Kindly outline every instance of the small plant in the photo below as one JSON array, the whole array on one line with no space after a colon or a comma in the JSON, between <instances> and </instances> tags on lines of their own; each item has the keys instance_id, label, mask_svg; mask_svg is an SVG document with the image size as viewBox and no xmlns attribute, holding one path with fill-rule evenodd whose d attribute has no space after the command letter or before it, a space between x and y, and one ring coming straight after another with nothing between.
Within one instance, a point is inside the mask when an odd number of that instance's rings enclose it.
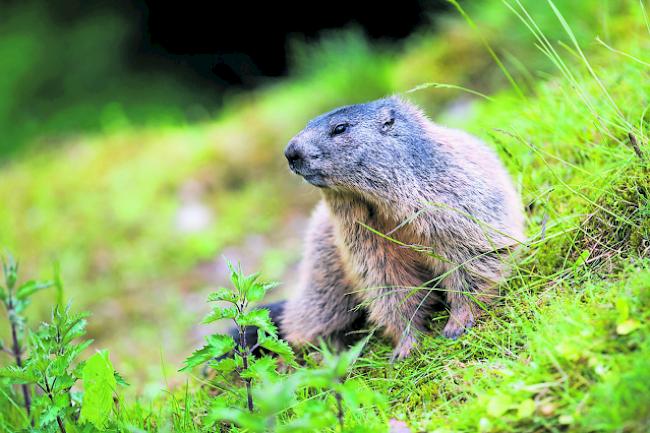
<instances>
[{"instance_id":1,"label":"small plant","mask_svg":"<svg viewBox=\"0 0 650 433\"><path fill-rule=\"evenodd\" d=\"M42 323L37 330L29 333L26 344L21 344L25 331L25 321L22 315L31 295L41 289L48 287L53 283L28 282L15 289L18 266L11 256L3 263L6 287L0 295L8 313L13 339L12 353L16 364L0 368L0 377L22 387L25 410L32 426L37 425L39 430L50 431L57 429L62 433L66 433L66 422L88 421L101 430L106 426L113 404L112 396L118 383L126 384L110 365L107 352L98 352L86 361L78 361L80 355L93 341L84 339L87 313L72 314L69 306L63 308L57 305L53 308L51 323ZM84 393L72 393L72 388L81 379L84 383ZM34 385L40 391L31 396L31 389ZM24 346L30 355L23 359Z\"/></svg>"},{"instance_id":2,"label":"small plant","mask_svg":"<svg viewBox=\"0 0 650 433\"><path fill-rule=\"evenodd\" d=\"M236 338L226 334L214 334L207 337L205 346L195 351L185 362L184 372L205 363L218 374L214 386L222 392L214 398L205 421L209 425L226 422L233 423L249 432L323 431L338 425L337 431L356 431L345 423L346 416L344 407L354 410L362 407L367 408L383 401L374 392L354 381L346 381L345 377L360 353L365 341L361 342L348 351L335 356L323 343L321 351L323 360L321 368L299 368L295 362L293 352L288 344L278 338L276 326L272 322L267 308L251 309L251 303L261 301L268 290L276 284L260 282L259 274L246 275L229 264L233 289L221 288L207 297L209 302L221 302L204 318L203 323L210 323L223 319L231 319L236 325ZM277 357L254 355L259 347L277 355L295 369L284 373L280 371ZM247 338L247 327L257 327L257 342L251 345Z\"/></svg>"},{"instance_id":3,"label":"small plant","mask_svg":"<svg viewBox=\"0 0 650 433\"><path fill-rule=\"evenodd\" d=\"M320 350L323 360L319 369L305 371L304 385L320 390L332 396L336 403L336 417L341 432L346 431L344 405L344 400L350 409L357 410L364 406L368 407L377 404L384 404L380 395L367 389L355 380L346 380L349 372L358 358L367 341L365 338L348 350L337 354L333 353L326 344L321 344Z\"/></svg>"},{"instance_id":4,"label":"small plant","mask_svg":"<svg viewBox=\"0 0 650 433\"><path fill-rule=\"evenodd\" d=\"M276 283L264 283L259 281L259 274L243 275L240 269L236 269L228 262L233 289L221 288L207 297L209 302L221 302L229 305L215 305L210 313L201 322L207 324L223 319L232 319L237 329L237 341L227 334L213 334L206 338L207 344L202 348L194 352L185 362L185 366L179 371L186 371L205 363L222 377L233 372L245 383L247 408L252 413L255 407L252 389L253 380L259 377L262 371L275 370L277 364L275 359L268 357L255 358L253 352L260 347L277 354L288 364L294 364L294 357L292 349L277 337L277 328L272 322L267 309L250 309L250 303L261 301L269 289L275 287ZM257 343L251 347L246 340L246 329L250 325L258 328ZM227 389L234 392L229 385L229 381L225 380L224 383ZM228 353L232 353L232 357L221 358Z\"/></svg>"},{"instance_id":5,"label":"small plant","mask_svg":"<svg viewBox=\"0 0 650 433\"><path fill-rule=\"evenodd\" d=\"M386 422L374 409L379 406L385 406L383 397L357 380L346 380L350 370L365 344L365 339L344 353L334 354L322 343L320 352L322 359L321 365L313 368L299 368L291 374L279 375L269 370L262 371L253 389L256 405L256 412L249 412L241 408L227 406L224 400L218 401L212 407L208 417L208 422L229 421L252 433L311 431L364 432L385 430Z\"/></svg>"},{"instance_id":6,"label":"small plant","mask_svg":"<svg viewBox=\"0 0 650 433\"><path fill-rule=\"evenodd\" d=\"M18 368L22 368L23 364L25 328L25 322L24 313L31 300L31 296L40 290L50 287L54 284L49 281L40 282L36 281L28 281L16 287L18 276L19 265L9 253L5 258L3 257L2 263L5 283L4 287L0 285L0 300L5 308L9 322L11 336L12 340L11 345L8 349L2 340L0 340L0 349L11 356ZM31 419L31 390L28 384L23 383L21 386L24 406L28 417L33 427L33 419Z\"/></svg>"}]
</instances>

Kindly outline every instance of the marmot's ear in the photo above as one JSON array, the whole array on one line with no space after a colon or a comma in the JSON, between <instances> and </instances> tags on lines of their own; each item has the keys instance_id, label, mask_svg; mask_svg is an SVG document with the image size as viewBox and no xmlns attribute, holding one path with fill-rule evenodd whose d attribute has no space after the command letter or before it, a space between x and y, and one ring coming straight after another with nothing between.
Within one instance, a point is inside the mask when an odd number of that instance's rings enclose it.
<instances>
[{"instance_id":1,"label":"marmot's ear","mask_svg":"<svg viewBox=\"0 0 650 433\"><path fill-rule=\"evenodd\" d=\"M381 128L382 134L391 130L395 122L395 113L393 108L387 107L381 108L380 115Z\"/></svg>"}]
</instances>

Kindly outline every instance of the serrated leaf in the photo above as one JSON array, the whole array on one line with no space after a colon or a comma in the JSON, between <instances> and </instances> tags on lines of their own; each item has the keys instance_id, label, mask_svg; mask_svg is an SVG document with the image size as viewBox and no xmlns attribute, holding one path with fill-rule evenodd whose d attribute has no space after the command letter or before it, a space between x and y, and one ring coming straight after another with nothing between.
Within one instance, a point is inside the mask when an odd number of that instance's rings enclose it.
<instances>
[{"instance_id":1,"label":"serrated leaf","mask_svg":"<svg viewBox=\"0 0 650 433\"><path fill-rule=\"evenodd\" d=\"M247 296L250 288L256 283L259 278L260 274L259 273L255 273L248 275L244 275L240 272L238 278L238 283L236 287L238 287L243 295Z\"/></svg>"},{"instance_id":2,"label":"serrated leaf","mask_svg":"<svg viewBox=\"0 0 650 433\"><path fill-rule=\"evenodd\" d=\"M68 364L66 358L58 356L51 361L48 373L48 375L56 377L61 376L65 374L69 364Z\"/></svg>"},{"instance_id":3,"label":"serrated leaf","mask_svg":"<svg viewBox=\"0 0 650 433\"><path fill-rule=\"evenodd\" d=\"M243 327L250 326L256 327L273 336L277 336L277 327L272 323L268 309L256 309L243 314L236 318L237 324Z\"/></svg>"},{"instance_id":4,"label":"serrated leaf","mask_svg":"<svg viewBox=\"0 0 650 433\"><path fill-rule=\"evenodd\" d=\"M204 346L204 347L193 352L192 355L185 360L185 366L178 371L187 371L212 359L226 354L234 349L235 343L233 339L229 335L214 334L205 338L208 344Z\"/></svg>"},{"instance_id":5,"label":"serrated leaf","mask_svg":"<svg viewBox=\"0 0 650 433\"><path fill-rule=\"evenodd\" d=\"M15 366L8 366L0 369L0 377L8 378L10 382L16 384L25 384L36 383L39 377L29 369L24 367L22 368Z\"/></svg>"},{"instance_id":6,"label":"serrated leaf","mask_svg":"<svg viewBox=\"0 0 650 433\"><path fill-rule=\"evenodd\" d=\"M269 356L264 356L257 359L252 360L247 369L243 371L240 375L243 378L248 378L257 380L261 380L263 378L267 378L270 376L277 376L276 370L277 366L277 359Z\"/></svg>"},{"instance_id":7,"label":"serrated leaf","mask_svg":"<svg viewBox=\"0 0 650 433\"><path fill-rule=\"evenodd\" d=\"M18 289L16 293L16 298L23 300L27 298L36 292L40 290L48 288L52 286L53 282L48 281L44 282L40 282L31 280L21 285Z\"/></svg>"},{"instance_id":8,"label":"serrated leaf","mask_svg":"<svg viewBox=\"0 0 650 433\"><path fill-rule=\"evenodd\" d=\"M223 301L233 303L237 303L237 295L231 289L225 288L220 288L214 292L209 295L207 301L210 302L214 302Z\"/></svg>"},{"instance_id":9,"label":"serrated leaf","mask_svg":"<svg viewBox=\"0 0 650 433\"><path fill-rule=\"evenodd\" d=\"M190 370L193 368L206 362L213 358L211 346L207 345L200 349L196 350L184 361L185 367L181 368L178 372L182 372Z\"/></svg>"},{"instance_id":10,"label":"serrated leaf","mask_svg":"<svg viewBox=\"0 0 650 433\"><path fill-rule=\"evenodd\" d=\"M53 388L53 392L57 392L62 390L65 391L71 388L75 383L78 380L72 376L68 374L61 374L56 376L56 382Z\"/></svg>"},{"instance_id":11,"label":"serrated leaf","mask_svg":"<svg viewBox=\"0 0 650 433\"><path fill-rule=\"evenodd\" d=\"M278 355L284 359L289 365L296 366L295 360L295 356L290 346L285 342L274 337L266 335L262 330L258 330L258 344L262 347Z\"/></svg>"},{"instance_id":12,"label":"serrated leaf","mask_svg":"<svg viewBox=\"0 0 650 433\"><path fill-rule=\"evenodd\" d=\"M61 357L64 361L66 367L72 364L77 357L86 349L91 345L94 340L90 339L91 340L86 340L78 344L69 344L65 347L63 355Z\"/></svg>"},{"instance_id":13,"label":"serrated leaf","mask_svg":"<svg viewBox=\"0 0 650 433\"><path fill-rule=\"evenodd\" d=\"M102 430L106 427L113 405L113 393L117 387L114 369L109 359L109 355L107 351L101 351L90 357L86 362L83 372L83 376L84 392L81 411L81 422L87 421L93 424L97 429Z\"/></svg>"},{"instance_id":14,"label":"serrated leaf","mask_svg":"<svg viewBox=\"0 0 650 433\"><path fill-rule=\"evenodd\" d=\"M62 335L62 340L63 344L67 344L73 340L82 336L85 335L85 330L87 323L86 317L87 319L91 314L84 312L69 318L64 319L63 325L60 327L63 328Z\"/></svg>"},{"instance_id":15,"label":"serrated leaf","mask_svg":"<svg viewBox=\"0 0 650 433\"><path fill-rule=\"evenodd\" d=\"M226 374L230 373L238 368L242 367L241 358L237 357L231 358L226 358L215 361L209 363L208 366L219 372Z\"/></svg>"},{"instance_id":16,"label":"serrated leaf","mask_svg":"<svg viewBox=\"0 0 650 433\"><path fill-rule=\"evenodd\" d=\"M211 312L206 315L202 321L203 324L208 324L214 322L218 320L227 319L234 319L237 315L237 310L234 306L232 307L215 307Z\"/></svg>"},{"instance_id":17,"label":"serrated leaf","mask_svg":"<svg viewBox=\"0 0 650 433\"><path fill-rule=\"evenodd\" d=\"M85 360L78 363L77 364L74 369L72 374L77 380L81 380L83 375L83 370L85 366L86 362Z\"/></svg>"},{"instance_id":18,"label":"serrated leaf","mask_svg":"<svg viewBox=\"0 0 650 433\"><path fill-rule=\"evenodd\" d=\"M246 293L246 298L251 302L256 302L261 301L269 290L277 286L277 283L261 283L256 281L249 287Z\"/></svg>"},{"instance_id":19,"label":"serrated leaf","mask_svg":"<svg viewBox=\"0 0 650 433\"><path fill-rule=\"evenodd\" d=\"M61 409L54 405L50 405L45 412L42 412L39 418L39 423L42 428L44 428L51 424L55 422L57 417L61 411Z\"/></svg>"}]
</instances>

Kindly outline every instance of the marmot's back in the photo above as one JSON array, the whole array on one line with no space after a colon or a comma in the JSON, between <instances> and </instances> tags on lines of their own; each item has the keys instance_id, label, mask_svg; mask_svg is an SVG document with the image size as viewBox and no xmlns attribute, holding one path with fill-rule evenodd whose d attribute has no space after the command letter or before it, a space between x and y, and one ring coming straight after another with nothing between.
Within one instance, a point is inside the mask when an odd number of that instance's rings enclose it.
<instances>
[{"instance_id":1,"label":"marmot's back","mask_svg":"<svg viewBox=\"0 0 650 433\"><path fill-rule=\"evenodd\" d=\"M479 139L463 131L444 127L429 122L428 130L432 140L441 144L441 150L450 154L450 159L456 166L456 172L451 171L450 175L457 177L460 185L462 180L462 190L457 183L453 185L457 196L473 210L473 216L488 224L493 224L501 231L519 241L523 241L524 235L524 220L520 198L507 171L495 152Z\"/></svg>"}]
</instances>

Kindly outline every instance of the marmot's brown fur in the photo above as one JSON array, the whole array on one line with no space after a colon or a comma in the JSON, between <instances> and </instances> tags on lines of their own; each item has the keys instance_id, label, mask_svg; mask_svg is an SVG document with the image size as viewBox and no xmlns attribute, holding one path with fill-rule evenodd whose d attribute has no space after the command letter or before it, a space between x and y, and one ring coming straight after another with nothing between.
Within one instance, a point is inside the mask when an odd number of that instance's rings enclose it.
<instances>
[{"instance_id":1,"label":"marmot's brown fur","mask_svg":"<svg viewBox=\"0 0 650 433\"><path fill-rule=\"evenodd\" d=\"M291 140L285 151L291 169L322 191L323 198L314 212L308 229L298 291L287 301L280 319L280 329L287 341L297 346L346 331L365 311L371 323L380 326L395 344L394 358L406 357L417 342L420 331L426 331L433 307L442 293L451 313L442 335L455 339L475 323L484 306L489 305L496 292L496 287L508 274L506 259L523 238L524 221L520 201L509 176L496 155L478 139L466 133L433 124L419 109L402 99L388 98L365 104L343 107L316 118Z\"/></svg>"}]
</instances>

